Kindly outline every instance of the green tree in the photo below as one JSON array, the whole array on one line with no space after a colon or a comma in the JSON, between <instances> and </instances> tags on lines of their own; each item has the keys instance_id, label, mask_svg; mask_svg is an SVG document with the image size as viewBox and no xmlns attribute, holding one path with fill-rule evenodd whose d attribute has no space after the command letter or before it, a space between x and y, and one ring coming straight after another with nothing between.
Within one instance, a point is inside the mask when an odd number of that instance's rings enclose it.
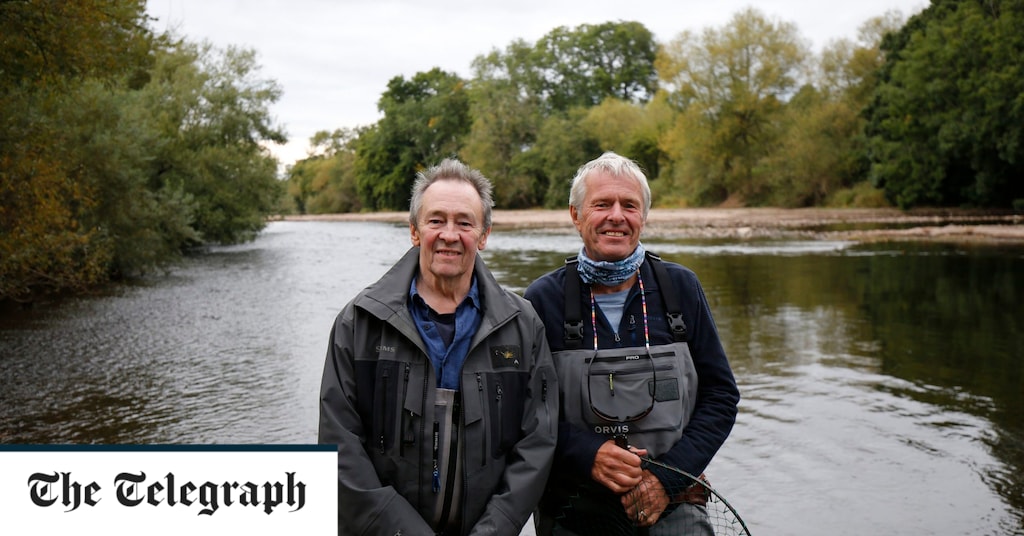
<instances>
[{"instance_id":1,"label":"green tree","mask_svg":"<svg viewBox=\"0 0 1024 536\"><path fill-rule=\"evenodd\" d=\"M537 143L529 152L527 157L540 184L547 184L543 205L548 208L565 208L568 203L569 188L576 171L581 164L600 155L602 151L597 140L588 133L582 124L587 112L587 108L575 108L564 114L556 114L545 119L538 136Z\"/></svg>"},{"instance_id":2,"label":"green tree","mask_svg":"<svg viewBox=\"0 0 1024 536\"><path fill-rule=\"evenodd\" d=\"M671 125L672 110L664 105L664 100L654 99L645 104L633 103L614 98L609 98L597 106L589 108L581 121L581 126L599 145L601 151L612 151L632 159L639 163L651 180L657 178L664 155L657 144L662 132Z\"/></svg>"},{"instance_id":3,"label":"green tree","mask_svg":"<svg viewBox=\"0 0 1024 536\"><path fill-rule=\"evenodd\" d=\"M86 160L78 158L84 153L71 145L83 128L91 128L89 113L111 107L114 99L105 93L108 88L122 86L136 87L144 82L154 38L145 25L144 1L106 1L54 2L40 1L0 2L0 118L0 233L0 299L27 299L35 291L80 289L105 280L114 253L101 228L92 224L100 200ZM87 156L108 160L115 168L119 153Z\"/></svg>"},{"instance_id":4,"label":"green tree","mask_svg":"<svg viewBox=\"0 0 1024 536\"><path fill-rule=\"evenodd\" d=\"M533 206L551 201L562 185L549 183L566 174L561 162L564 156L555 154L543 145L542 136L560 146L565 139L582 133L579 111L612 99L636 104L648 101L656 89L657 79L654 67L656 44L651 33L641 24L634 22L608 22L603 24L556 28L532 45L522 40L515 40L503 51L494 50L473 60L472 105L473 126L464 151L465 159L494 179L497 204L508 207ZM572 130L560 134L550 130L552 124L568 125ZM654 156L654 143L644 139L646 153Z\"/></svg>"},{"instance_id":5,"label":"green tree","mask_svg":"<svg viewBox=\"0 0 1024 536\"><path fill-rule=\"evenodd\" d=\"M805 85L785 106L778 120L782 132L777 147L758 165L768 187L765 202L777 206L809 206L825 204L829 199L866 178L866 162L862 132L865 122L860 114L877 82L877 73L885 58L879 44L886 33L897 30L902 23L902 16L895 10L871 19L859 26L858 41L840 39L831 41L820 54L814 85Z\"/></svg>"},{"instance_id":6,"label":"green tree","mask_svg":"<svg viewBox=\"0 0 1024 536\"><path fill-rule=\"evenodd\" d=\"M174 259L185 248L205 241L228 242L247 239L264 226L265 217L278 200L277 163L261 143L285 141L283 135L269 123L267 105L281 94L273 82L256 79L254 53L231 49L222 54L150 33L142 1L72 2L0 2L0 30L5 47L0 47L0 71L5 74L0 90L0 247L0 299L30 297L34 291L78 290L116 276L139 274Z\"/></svg>"},{"instance_id":7,"label":"green tree","mask_svg":"<svg viewBox=\"0 0 1024 536\"><path fill-rule=\"evenodd\" d=\"M637 22L607 22L595 25L584 24L572 29L563 26L555 28L536 43L534 57L539 71L540 91L551 110L565 111L573 107L587 107L597 105L609 97L631 102L647 102L657 88L657 74L654 67L657 47L653 36L645 26Z\"/></svg>"},{"instance_id":8,"label":"green tree","mask_svg":"<svg viewBox=\"0 0 1024 536\"><path fill-rule=\"evenodd\" d=\"M153 36L146 24L149 20L145 13L146 0L80 0L73 2L46 0L0 1L0 33L3 45L0 49L0 71L3 75L3 93L57 85L90 77L107 78L111 76L131 75L138 76L148 63L148 54Z\"/></svg>"},{"instance_id":9,"label":"green tree","mask_svg":"<svg viewBox=\"0 0 1024 536\"><path fill-rule=\"evenodd\" d=\"M167 187L179 188L193 198L196 206L194 228L207 243L232 243L251 239L264 227L266 215L272 213L282 192L282 186L277 178L277 161L263 144L286 142L284 134L271 120L269 105L280 98L281 91L276 82L260 77L255 51L233 47L218 51L208 43L198 45L182 42L167 50L159 51L146 104L150 110L159 110L156 127L162 141L154 158L150 187L157 190Z\"/></svg>"},{"instance_id":10,"label":"green tree","mask_svg":"<svg viewBox=\"0 0 1024 536\"><path fill-rule=\"evenodd\" d=\"M828 99L824 93L808 85L788 103L778 118L778 124L782 133L775 149L761 160L759 173L766 187L762 202L773 206L792 207L823 205L829 197L856 181L857 163L856 141L863 124L857 110L843 100Z\"/></svg>"},{"instance_id":11,"label":"green tree","mask_svg":"<svg viewBox=\"0 0 1024 536\"><path fill-rule=\"evenodd\" d=\"M799 36L795 24L770 20L752 7L739 12L720 30L708 28L699 36L687 31L662 48L656 64L659 75L671 95L671 100L682 112L674 133L666 136L662 147L675 162L670 174L674 182L686 192L692 201L702 204L724 201L726 196L736 196L744 201L756 203L765 198L767 186L757 172L760 161L774 149L779 135L777 119L786 101L796 92L806 69L807 45Z\"/></svg>"},{"instance_id":12,"label":"green tree","mask_svg":"<svg viewBox=\"0 0 1024 536\"><path fill-rule=\"evenodd\" d=\"M332 132L319 131L310 139L311 151L310 156L297 162L288 169L288 194L295 204L300 213L318 214L356 212L362 210L356 186L355 167L356 156L353 145L358 135L358 130L339 129Z\"/></svg>"},{"instance_id":13,"label":"green tree","mask_svg":"<svg viewBox=\"0 0 1024 536\"><path fill-rule=\"evenodd\" d=\"M77 91L67 94L56 113L55 120L63 127L52 141L57 149L57 158L69 167L68 177L86 189L91 200L89 209L80 211L78 224L93 231L89 248L109 252L108 272L117 275L134 275L161 265L176 257L183 247L201 242L200 234L195 228L196 202L182 184L166 183L154 184L151 180L153 149L164 143L152 115L150 87L139 90L109 90L102 84L94 81L86 83Z\"/></svg>"},{"instance_id":14,"label":"green tree","mask_svg":"<svg viewBox=\"0 0 1024 536\"><path fill-rule=\"evenodd\" d=\"M528 171L525 160L525 148L533 146L542 119L539 106L522 97L512 83L506 80L485 80L477 79L470 90L472 126L460 155L466 163L482 171L494 183L494 199L497 206L504 208L520 208L540 205L543 201L544 190L534 174Z\"/></svg>"},{"instance_id":15,"label":"green tree","mask_svg":"<svg viewBox=\"0 0 1024 536\"><path fill-rule=\"evenodd\" d=\"M882 44L887 56L872 103L867 111L871 174L874 184L884 189L889 200L904 208L921 205L1007 207L1024 196L1024 87L1021 58L1024 54L1024 2L1016 0L978 2L973 0L936 0L925 10L911 18L900 32L889 35Z\"/></svg>"},{"instance_id":16,"label":"green tree","mask_svg":"<svg viewBox=\"0 0 1024 536\"><path fill-rule=\"evenodd\" d=\"M540 76L535 50L532 45L519 38L508 45L504 51L492 50L489 54L478 56L472 62L473 77L470 86L470 95L472 126L461 155L468 164L479 169L493 181L495 205L505 208L518 208L542 205L546 186L533 170L527 152L534 144L545 113L542 103Z\"/></svg>"},{"instance_id":17,"label":"green tree","mask_svg":"<svg viewBox=\"0 0 1024 536\"><path fill-rule=\"evenodd\" d=\"M362 205L371 210L403 210L408 208L410 188L417 172L445 157L457 154L470 128L469 100L464 81L456 75L434 67L431 71L418 73L409 81L400 76L393 78L378 103L378 108L384 115L376 124L362 132L356 145L357 156L356 167L357 185Z\"/></svg>"},{"instance_id":18,"label":"green tree","mask_svg":"<svg viewBox=\"0 0 1024 536\"><path fill-rule=\"evenodd\" d=\"M878 82L878 74L884 63L886 55L881 46L886 35L900 30L906 19L899 10L890 10L880 16L870 18L858 27L856 42L846 38L834 40L827 44L821 54L818 63L818 74L814 84L831 100L846 99L853 108L860 109L869 104L873 90Z\"/></svg>"}]
</instances>

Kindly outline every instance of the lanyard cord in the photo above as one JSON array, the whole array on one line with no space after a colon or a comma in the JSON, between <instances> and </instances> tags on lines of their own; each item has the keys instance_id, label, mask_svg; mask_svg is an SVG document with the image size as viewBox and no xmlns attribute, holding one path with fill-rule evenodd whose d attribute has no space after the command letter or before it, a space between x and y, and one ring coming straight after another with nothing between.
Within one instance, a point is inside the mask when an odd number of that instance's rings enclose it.
<instances>
[{"instance_id":1,"label":"lanyard cord","mask_svg":"<svg viewBox=\"0 0 1024 536\"><path fill-rule=\"evenodd\" d=\"M637 274L640 289L642 304L642 316L644 328L645 347L648 353L650 352L649 330L648 321L648 316L644 286L639 270L638 269ZM596 325L596 305L592 285L590 290L591 304L591 312L592 328L595 352L599 350L598 343L598 333Z\"/></svg>"}]
</instances>

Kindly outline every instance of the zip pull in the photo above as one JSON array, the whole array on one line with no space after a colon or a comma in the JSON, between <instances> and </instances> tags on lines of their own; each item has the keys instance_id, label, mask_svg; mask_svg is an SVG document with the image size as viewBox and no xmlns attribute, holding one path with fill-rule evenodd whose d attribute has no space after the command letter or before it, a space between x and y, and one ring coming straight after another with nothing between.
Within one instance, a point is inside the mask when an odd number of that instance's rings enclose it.
<instances>
[{"instance_id":1,"label":"zip pull","mask_svg":"<svg viewBox=\"0 0 1024 536\"><path fill-rule=\"evenodd\" d=\"M618 343L619 342L621 342L620 336L619 336L618 332L615 332L614 335L614 341Z\"/></svg>"},{"instance_id":2,"label":"zip pull","mask_svg":"<svg viewBox=\"0 0 1024 536\"><path fill-rule=\"evenodd\" d=\"M608 380L610 393L613 398L615 396L613 380L614 373L609 373L608 376Z\"/></svg>"},{"instance_id":3,"label":"zip pull","mask_svg":"<svg viewBox=\"0 0 1024 536\"><path fill-rule=\"evenodd\" d=\"M496 386L496 401L499 402L501 401L503 394L502 386L501 383L497 383Z\"/></svg>"}]
</instances>

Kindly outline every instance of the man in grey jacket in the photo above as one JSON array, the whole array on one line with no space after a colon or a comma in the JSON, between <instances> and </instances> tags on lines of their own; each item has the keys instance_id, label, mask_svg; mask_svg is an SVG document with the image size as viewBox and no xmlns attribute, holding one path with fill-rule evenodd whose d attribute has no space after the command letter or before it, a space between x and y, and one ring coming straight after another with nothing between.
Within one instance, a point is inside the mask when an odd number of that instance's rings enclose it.
<instances>
[{"instance_id":1,"label":"man in grey jacket","mask_svg":"<svg viewBox=\"0 0 1024 536\"><path fill-rule=\"evenodd\" d=\"M556 377L542 323L528 301L500 287L476 252L484 248L491 229L491 185L483 175L450 158L419 174L413 188L409 218L412 248L379 280L362 291L339 314L332 329L321 387L319 442L338 444L339 534L417 535L422 534L518 534L539 500L549 473L557 436L558 401Z\"/></svg>"}]
</instances>

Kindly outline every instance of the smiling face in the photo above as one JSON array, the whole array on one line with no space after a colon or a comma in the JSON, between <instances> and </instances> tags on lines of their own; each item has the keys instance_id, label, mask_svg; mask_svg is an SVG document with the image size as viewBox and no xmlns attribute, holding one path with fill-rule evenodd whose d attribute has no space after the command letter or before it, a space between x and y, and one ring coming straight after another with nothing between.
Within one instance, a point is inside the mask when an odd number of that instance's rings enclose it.
<instances>
[{"instance_id":1,"label":"smiling face","mask_svg":"<svg viewBox=\"0 0 1024 536\"><path fill-rule=\"evenodd\" d=\"M483 205L479 194L471 184L458 180L441 179L433 183L423 192L421 208L416 218L416 224L410 224L411 239L414 246L420 247L419 265L421 278L427 285L444 286L464 283L468 289L477 252L484 249L490 229L484 227Z\"/></svg>"},{"instance_id":2,"label":"smiling face","mask_svg":"<svg viewBox=\"0 0 1024 536\"><path fill-rule=\"evenodd\" d=\"M628 257L638 246L641 233L645 223L643 198L640 183L630 177L617 177L597 169L586 178L586 194L578 210L570 204L570 212L573 221L583 241L587 256L596 261L617 261Z\"/></svg>"}]
</instances>

